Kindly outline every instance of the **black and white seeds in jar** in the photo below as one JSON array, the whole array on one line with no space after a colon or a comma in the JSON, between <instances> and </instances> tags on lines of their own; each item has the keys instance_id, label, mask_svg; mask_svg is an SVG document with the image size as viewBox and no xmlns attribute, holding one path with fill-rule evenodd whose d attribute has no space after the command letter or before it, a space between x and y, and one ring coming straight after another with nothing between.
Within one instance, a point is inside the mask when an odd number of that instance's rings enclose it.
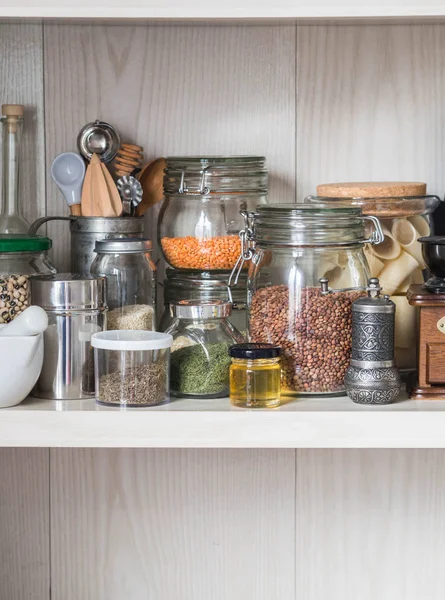
<instances>
[{"instance_id":1,"label":"black and white seeds in jar","mask_svg":"<svg viewBox=\"0 0 445 600\"><path fill-rule=\"evenodd\" d=\"M24 311L28 306L28 276L22 275L0 275L0 324L9 323L18 315Z\"/></svg>"}]
</instances>

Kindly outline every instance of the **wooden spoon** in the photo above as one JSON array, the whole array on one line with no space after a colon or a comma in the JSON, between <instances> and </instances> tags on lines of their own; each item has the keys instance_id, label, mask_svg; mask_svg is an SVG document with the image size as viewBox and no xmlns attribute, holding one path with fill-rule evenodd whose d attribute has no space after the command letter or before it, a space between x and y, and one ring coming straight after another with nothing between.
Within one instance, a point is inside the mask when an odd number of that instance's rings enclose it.
<instances>
[{"instance_id":1,"label":"wooden spoon","mask_svg":"<svg viewBox=\"0 0 445 600\"><path fill-rule=\"evenodd\" d=\"M161 201L163 197L163 182L164 170L166 167L166 162L165 158L161 157L144 166L138 177L142 187L143 193L142 200L135 213L139 216L142 216L150 206L154 205Z\"/></svg>"}]
</instances>

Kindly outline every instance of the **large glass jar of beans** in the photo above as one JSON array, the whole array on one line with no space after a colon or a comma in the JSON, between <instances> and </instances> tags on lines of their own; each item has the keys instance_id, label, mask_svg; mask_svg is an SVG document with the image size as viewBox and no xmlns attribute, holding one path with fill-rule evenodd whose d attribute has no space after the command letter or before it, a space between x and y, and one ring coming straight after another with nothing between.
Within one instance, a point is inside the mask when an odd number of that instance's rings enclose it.
<instances>
[{"instance_id":1,"label":"large glass jar of beans","mask_svg":"<svg viewBox=\"0 0 445 600\"><path fill-rule=\"evenodd\" d=\"M158 221L158 233L159 243L168 264L173 268L198 271L227 271L233 268L240 253L240 242L238 234L242 226L241 210L254 210L256 206L267 202L268 173L265 167L265 158L256 156L235 156L231 157L209 156L207 157L170 157L166 159L167 165L164 178L164 198Z\"/></svg>"},{"instance_id":2,"label":"large glass jar of beans","mask_svg":"<svg viewBox=\"0 0 445 600\"><path fill-rule=\"evenodd\" d=\"M365 249L371 275L379 278L384 293L390 295L397 307L395 321L395 357L397 365L402 372L416 369L416 346L417 314L416 307L410 305L405 297L410 284L423 283L426 266L423 260L421 245L417 240L421 237L431 235L431 215L441 201L437 196L427 195L427 185L422 182L347 182L322 184L316 187L318 196L309 196L306 201L318 203L323 202L334 206L338 204L361 207L363 214L376 216L380 221L384 235L384 243L374 247L369 245Z\"/></svg>"},{"instance_id":3,"label":"large glass jar of beans","mask_svg":"<svg viewBox=\"0 0 445 600\"><path fill-rule=\"evenodd\" d=\"M363 217L359 207L328 208L324 205L269 205L257 207L256 213L245 213L246 226L241 233L243 257L249 263L248 282L248 317L250 342L273 343L281 347L282 393L293 395L307 394L326 395L338 395L344 392L343 379L350 361L351 350L352 304L363 292L369 276L369 270L364 251L364 243L380 243L383 237L378 220L373 217ZM369 239L365 238L365 219L371 219L375 228Z\"/></svg>"},{"instance_id":4,"label":"large glass jar of beans","mask_svg":"<svg viewBox=\"0 0 445 600\"><path fill-rule=\"evenodd\" d=\"M0 324L8 323L26 309L29 303L29 278L34 275L50 275L56 273L56 269L50 260L47 254L52 245L52 241L47 237L22 234L1 234L0 239Z\"/></svg>"}]
</instances>

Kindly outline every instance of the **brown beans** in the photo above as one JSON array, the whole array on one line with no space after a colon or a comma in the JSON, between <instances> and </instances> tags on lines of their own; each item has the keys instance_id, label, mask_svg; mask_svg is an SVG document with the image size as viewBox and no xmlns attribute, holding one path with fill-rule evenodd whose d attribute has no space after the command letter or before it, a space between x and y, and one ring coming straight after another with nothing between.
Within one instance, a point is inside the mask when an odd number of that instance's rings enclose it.
<instances>
[{"instance_id":1,"label":"brown beans","mask_svg":"<svg viewBox=\"0 0 445 600\"><path fill-rule=\"evenodd\" d=\"M288 286L272 286L257 291L253 296L250 309L250 336L252 342L266 342L281 346L282 350L282 390L292 392L335 392L344 390L343 380L350 361L351 353L352 321L351 305L354 300L361 296L363 292L340 292L322 295L319 288L302 288L300 293L290 295Z\"/></svg>"}]
</instances>

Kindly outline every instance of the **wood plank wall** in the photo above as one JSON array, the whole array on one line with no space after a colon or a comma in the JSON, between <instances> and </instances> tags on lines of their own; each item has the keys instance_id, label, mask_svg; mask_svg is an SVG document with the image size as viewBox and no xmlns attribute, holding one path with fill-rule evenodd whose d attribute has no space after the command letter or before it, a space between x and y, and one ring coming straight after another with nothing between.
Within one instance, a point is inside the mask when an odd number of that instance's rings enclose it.
<instances>
[{"instance_id":1,"label":"wood plank wall","mask_svg":"<svg viewBox=\"0 0 445 600\"><path fill-rule=\"evenodd\" d=\"M0 451L0 598L7 600L208 600L357 600L440 600L444 594L443 451L213 451L50 450L16 450ZM48 176L49 164L58 152L75 149L75 137L82 124L97 117L113 122L125 137L145 146L147 157L178 153L265 153L271 174L270 200L291 202L315 191L316 183L328 180L398 178L427 180L431 192L441 194L445 188L443 134L444 112L445 29L443 25L389 26L72 26L48 23L23 25L0 24L0 89L2 102L22 102L28 106L20 199L28 220L47 214L67 214L63 200ZM69 265L66 225L61 223L48 228L55 245L53 257L60 271Z\"/></svg>"}]
</instances>

